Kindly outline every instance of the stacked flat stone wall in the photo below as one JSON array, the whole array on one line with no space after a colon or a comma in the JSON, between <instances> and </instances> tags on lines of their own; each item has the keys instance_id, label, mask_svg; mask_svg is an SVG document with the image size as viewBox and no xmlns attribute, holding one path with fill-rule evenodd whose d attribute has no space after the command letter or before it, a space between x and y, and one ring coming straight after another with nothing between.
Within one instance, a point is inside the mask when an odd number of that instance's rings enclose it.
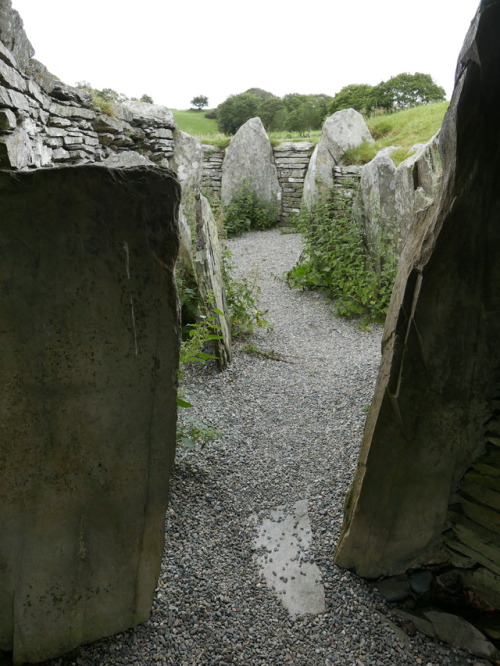
<instances>
[{"instance_id":1,"label":"stacked flat stone wall","mask_svg":"<svg viewBox=\"0 0 500 666\"><path fill-rule=\"evenodd\" d=\"M224 159L225 151L214 146L204 144L202 147L203 153L202 184L202 188L206 193L220 197L222 172L222 164Z\"/></svg>"},{"instance_id":2,"label":"stacked flat stone wall","mask_svg":"<svg viewBox=\"0 0 500 666\"><path fill-rule=\"evenodd\" d=\"M40 67L24 71L10 50L0 41L0 169L19 169L60 165L71 165L100 162L117 153L133 150L138 152L161 166L168 166L168 160L173 154L173 131L175 124L171 113L161 107L135 102L128 102L116 109L117 117L109 117L93 105L90 95L80 90L61 84Z\"/></svg>"},{"instance_id":3,"label":"stacked flat stone wall","mask_svg":"<svg viewBox=\"0 0 500 666\"><path fill-rule=\"evenodd\" d=\"M307 142L286 142L273 148L274 159L278 174L278 178L282 191L282 202L281 221L286 221L290 216L299 212L301 207L304 180L314 146ZM225 150L209 145L203 145L203 177L202 186L204 191L215 196L220 196L222 171L222 165L225 154Z\"/></svg>"},{"instance_id":4,"label":"stacked flat stone wall","mask_svg":"<svg viewBox=\"0 0 500 666\"><path fill-rule=\"evenodd\" d=\"M286 142L273 148L276 167L278 172L278 178L282 191L282 205L281 220L286 221L291 216L300 212L305 175L307 170L313 149L313 144L306 142Z\"/></svg>"}]
</instances>

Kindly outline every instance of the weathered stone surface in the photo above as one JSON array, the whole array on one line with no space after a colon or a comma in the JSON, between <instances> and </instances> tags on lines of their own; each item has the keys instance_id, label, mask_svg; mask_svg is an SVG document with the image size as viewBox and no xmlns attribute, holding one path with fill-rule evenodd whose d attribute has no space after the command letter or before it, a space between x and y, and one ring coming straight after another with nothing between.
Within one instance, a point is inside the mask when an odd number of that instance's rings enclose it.
<instances>
[{"instance_id":1,"label":"weathered stone surface","mask_svg":"<svg viewBox=\"0 0 500 666\"><path fill-rule=\"evenodd\" d=\"M104 166L116 168L131 168L139 166L155 166L152 161L135 151L122 151L124 152L116 153L111 155L102 162Z\"/></svg>"},{"instance_id":2,"label":"weathered stone surface","mask_svg":"<svg viewBox=\"0 0 500 666\"><path fill-rule=\"evenodd\" d=\"M129 100L125 100L120 106L117 111L120 118L129 122L134 120L134 118L146 118L159 120L163 124L173 130L177 127L172 112L164 106Z\"/></svg>"},{"instance_id":3,"label":"weathered stone surface","mask_svg":"<svg viewBox=\"0 0 500 666\"><path fill-rule=\"evenodd\" d=\"M218 237L217 226L207 199L202 195L196 195L196 250L194 260L198 284L203 303L216 308L223 313L227 312L225 289L222 277L222 265L221 248ZM217 326L216 333L223 338L215 341L219 367L223 370L231 360L231 334L229 316L214 313L215 322Z\"/></svg>"},{"instance_id":4,"label":"weathered stone surface","mask_svg":"<svg viewBox=\"0 0 500 666\"><path fill-rule=\"evenodd\" d=\"M179 186L168 172L144 168L122 171L93 166L0 174L1 223L0 228L0 308L2 315L0 369L3 387L0 396L0 467L3 473L0 488L0 650L13 651L14 663L37 662L68 651L78 645L120 631L148 619L161 560L164 536L164 515L175 442L176 400L175 382L178 354L178 325L173 269L177 248L175 217L179 196Z\"/></svg>"},{"instance_id":5,"label":"weathered stone surface","mask_svg":"<svg viewBox=\"0 0 500 666\"><path fill-rule=\"evenodd\" d=\"M9 131L16 128L17 124L16 117L13 112L9 109L0 109L0 131Z\"/></svg>"},{"instance_id":6,"label":"weathered stone surface","mask_svg":"<svg viewBox=\"0 0 500 666\"><path fill-rule=\"evenodd\" d=\"M304 183L304 189L303 200L306 207L311 211L315 203L327 195L333 186L333 167L340 164L343 156L347 150L354 148L366 141L373 142L372 137L361 114L353 109L346 109L337 112L328 118L323 125L321 137L312 155Z\"/></svg>"},{"instance_id":7,"label":"weathered stone surface","mask_svg":"<svg viewBox=\"0 0 500 666\"><path fill-rule=\"evenodd\" d=\"M252 521L256 523L257 535L253 543L254 559L267 585L282 603L292 617L321 614L326 611L325 592L318 565L310 561L309 553L312 541L312 528L308 512L308 500L300 500L295 503L291 509L281 506L270 511L268 516L259 523L256 515Z\"/></svg>"},{"instance_id":8,"label":"weathered stone surface","mask_svg":"<svg viewBox=\"0 0 500 666\"><path fill-rule=\"evenodd\" d=\"M413 623L418 630L427 635L451 645L467 650L477 656L489 659L498 659L500 653L496 648L477 628L460 616L437 610L429 609L420 614L415 612L398 610L396 614L405 620Z\"/></svg>"},{"instance_id":9,"label":"weathered stone surface","mask_svg":"<svg viewBox=\"0 0 500 666\"><path fill-rule=\"evenodd\" d=\"M64 104L53 103L50 107L50 114L58 116L65 118L81 118L90 120L94 120L96 118L96 114L93 110L84 107L70 106L62 105Z\"/></svg>"},{"instance_id":10,"label":"weathered stone surface","mask_svg":"<svg viewBox=\"0 0 500 666\"><path fill-rule=\"evenodd\" d=\"M395 252L397 243L395 197L395 165L387 152L384 150L379 152L375 158L361 168L359 193L353 211L365 236L368 251L377 263L382 255L391 250Z\"/></svg>"},{"instance_id":11,"label":"weathered stone surface","mask_svg":"<svg viewBox=\"0 0 500 666\"><path fill-rule=\"evenodd\" d=\"M223 203L228 204L239 191L246 185L261 198L269 202L281 202L281 190L278 179L272 148L268 137L260 118L252 118L243 125L233 137L230 144L226 150L222 170L221 196Z\"/></svg>"},{"instance_id":12,"label":"weathered stone surface","mask_svg":"<svg viewBox=\"0 0 500 666\"><path fill-rule=\"evenodd\" d=\"M174 155L172 161L172 167L176 172L177 176L182 188L184 197L188 196L190 192L194 199L194 193L197 193L200 189L202 181L202 175L203 153L201 143L199 139L177 129L174 133Z\"/></svg>"},{"instance_id":13,"label":"weathered stone surface","mask_svg":"<svg viewBox=\"0 0 500 666\"><path fill-rule=\"evenodd\" d=\"M105 114L100 114L95 117L92 123L93 129L97 132L101 132L111 134L118 134L123 132L127 125L124 121L113 118Z\"/></svg>"},{"instance_id":14,"label":"weathered stone surface","mask_svg":"<svg viewBox=\"0 0 500 666\"><path fill-rule=\"evenodd\" d=\"M429 143L421 145L415 153L399 165L395 174L395 203L399 240L399 249L401 253L407 238L411 238L412 241L420 236L419 230L427 227L428 221L434 210L434 205L437 201L441 185L442 175L441 157L439 151L439 139L437 134Z\"/></svg>"},{"instance_id":15,"label":"weathered stone surface","mask_svg":"<svg viewBox=\"0 0 500 666\"><path fill-rule=\"evenodd\" d=\"M18 12L12 8L11 0L0 0L0 41L12 54L20 68L24 69L34 54L34 50L25 33L22 20Z\"/></svg>"},{"instance_id":16,"label":"weathered stone surface","mask_svg":"<svg viewBox=\"0 0 500 666\"><path fill-rule=\"evenodd\" d=\"M497 179L500 157L497 109L500 102L500 53L496 46L500 39L500 2L482 2L459 59L455 91L440 134L443 163L443 186L434 214L401 262L383 337L383 355L373 404L368 416L356 476L350 493L343 529L335 558L337 563L368 577L395 574L437 557L450 557L441 551L450 500L464 472L484 450L483 427L491 413L490 398L498 395L500 296L500 226L499 222L500 196ZM474 559L477 554L465 545L459 551Z\"/></svg>"},{"instance_id":17,"label":"weathered stone surface","mask_svg":"<svg viewBox=\"0 0 500 666\"><path fill-rule=\"evenodd\" d=\"M31 141L27 132L22 128L18 128L11 133L5 135L0 142L0 167L4 169L8 168L17 169L22 169L35 164L35 159Z\"/></svg>"},{"instance_id":18,"label":"weathered stone surface","mask_svg":"<svg viewBox=\"0 0 500 666\"><path fill-rule=\"evenodd\" d=\"M27 87L24 78L18 73L16 69L8 65L2 60L0 58L0 82L5 86L12 88L21 92L25 92Z\"/></svg>"}]
</instances>

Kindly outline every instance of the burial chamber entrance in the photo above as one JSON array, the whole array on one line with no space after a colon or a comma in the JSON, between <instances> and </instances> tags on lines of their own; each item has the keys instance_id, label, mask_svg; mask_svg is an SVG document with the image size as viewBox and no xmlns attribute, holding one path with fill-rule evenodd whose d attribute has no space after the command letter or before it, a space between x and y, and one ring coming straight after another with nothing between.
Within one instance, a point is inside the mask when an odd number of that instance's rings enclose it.
<instances>
[{"instance_id":1,"label":"burial chamber entrance","mask_svg":"<svg viewBox=\"0 0 500 666\"><path fill-rule=\"evenodd\" d=\"M335 556L336 563L368 578L392 576L423 567L443 564L454 571L462 584L476 595L491 611L500 607L500 337L500 127L498 122L500 66L500 2L483 1L473 22L459 58L454 94L440 136L444 175L441 193L434 214L425 227L416 232L404 250L383 337L383 355L372 407L368 416L357 470L347 504L342 534Z\"/></svg>"}]
</instances>

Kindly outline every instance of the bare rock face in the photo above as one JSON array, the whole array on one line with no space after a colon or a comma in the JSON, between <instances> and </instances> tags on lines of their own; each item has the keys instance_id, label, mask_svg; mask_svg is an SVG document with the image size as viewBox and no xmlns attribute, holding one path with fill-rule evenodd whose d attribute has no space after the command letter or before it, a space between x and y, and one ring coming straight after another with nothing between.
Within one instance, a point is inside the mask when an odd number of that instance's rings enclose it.
<instances>
[{"instance_id":1,"label":"bare rock face","mask_svg":"<svg viewBox=\"0 0 500 666\"><path fill-rule=\"evenodd\" d=\"M328 118L323 125L321 137L312 155L304 182L303 199L304 205L310 210L314 207L315 203L328 194L332 188L334 183L333 168L342 163L342 157L349 149L357 147L366 141L373 142L370 132L361 114L353 109L346 109L337 112Z\"/></svg>"},{"instance_id":2,"label":"bare rock face","mask_svg":"<svg viewBox=\"0 0 500 666\"><path fill-rule=\"evenodd\" d=\"M336 563L367 577L396 574L421 563L449 559L449 554L441 554L450 501L465 471L485 451L484 430L500 394L499 372L500 364L500 261L500 190L497 183L500 164L500 136L498 130L498 110L500 102L500 1L483 0L466 38L457 69L455 92L441 131L440 144L443 161L443 185L434 215L402 261L384 332L382 360L373 405L368 416L357 472L348 500L343 529L335 558ZM498 520L488 543L499 543Z\"/></svg>"},{"instance_id":3,"label":"bare rock face","mask_svg":"<svg viewBox=\"0 0 500 666\"><path fill-rule=\"evenodd\" d=\"M173 270L178 244L175 220L180 193L175 179L166 171L147 168L112 170L98 165L0 174L1 223L0 228L1 391L0 454L1 481L0 488L0 650L13 651L14 663L37 662L65 653L77 646L132 627L148 618L161 562L169 478L175 446L178 319Z\"/></svg>"},{"instance_id":4,"label":"bare rock face","mask_svg":"<svg viewBox=\"0 0 500 666\"><path fill-rule=\"evenodd\" d=\"M281 201L281 192L271 144L260 118L252 118L241 127L232 139L230 144L226 150L222 168L221 198L224 204L228 204L241 190L246 185L261 198L269 202Z\"/></svg>"}]
</instances>

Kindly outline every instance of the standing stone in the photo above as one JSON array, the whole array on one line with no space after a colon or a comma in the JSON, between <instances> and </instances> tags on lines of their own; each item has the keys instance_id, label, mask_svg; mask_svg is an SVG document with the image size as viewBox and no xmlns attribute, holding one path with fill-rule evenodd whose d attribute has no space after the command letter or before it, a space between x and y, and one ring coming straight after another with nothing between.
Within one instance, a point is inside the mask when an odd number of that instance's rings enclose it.
<instances>
[{"instance_id":1,"label":"standing stone","mask_svg":"<svg viewBox=\"0 0 500 666\"><path fill-rule=\"evenodd\" d=\"M373 403L368 416L356 475L347 504L343 528L335 558L337 564L370 578L395 574L428 562L450 560L442 549L450 502L465 471L484 451L483 431L491 410L491 401L499 396L500 337L500 191L498 184L500 157L500 136L498 130L498 110L500 103L500 2L483 0L468 34L459 59L454 93L441 130L440 145L443 162L443 186L435 212L400 266L383 337L383 355ZM490 546L498 553L499 527Z\"/></svg>"},{"instance_id":2,"label":"standing stone","mask_svg":"<svg viewBox=\"0 0 500 666\"><path fill-rule=\"evenodd\" d=\"M231 360L231 334L230 319L228 314L222 268L222 255L216 222L207 198L199 194L196 198L197 234L196 239L196 250L194 262L198 284L202 301L209 312L215 308L220 312L213 312L216 328L214 332L222 338L215 341L217 361L220 369L225 369Z\"/></svg>"},{"instance_id":3,"label":"standing stone","mask_svg":"<svg viewBox=\"0 0 500 666\"><path fill-rule=\"evenodd\" d=\"M271 203L281 202L281 192L271 144L260 118L252 118L243 125L233 137L230 144L226 150L222 168L221 199L227 205L246 186L264 200Z\"/></svg>"},{"instance_id":4,"label":"standing stone","mask_svg":"<svg viewBox=\"0 0 500 666\"><path fill-rule=\"evenodd\" d=\"M395 191L395 166L389 154L383 150L372 160L361 168L360 187L356 204L353 211L361 226L369 254L374 260L378 264L382 255L388 252L396 252L397 239L396 226Z\"/></svg>"},{"instance_id":5,"label":"standing stone","mask_svg":"<svg viewBox=\"0 0 500 666\"><path fill-rule=\"evenodd\" d=\"M353 109L344 109L327 118L323 126L320 139L312 155L304 182L303 201L308 210L312 210L315 204L327 195L333 186L333 167L342 163L342 157L349 149L354 148L365 142L374 142L362 115Z\"/></svg>"},{"instance_id":6,"label":"standing stone","mask_svg":"<svg viewBox=\"0 0 500 666\"><path fill-rule=\"evenodd\" d=\"M180 188L168 172L144 168L117 170L94 166L0 173L0 303L1 319L0 468L3 474L0 489L0 650L13 651L14 664L47 660L80 645L131 628L149 617L164 545L164 518L175 445L178 320L173 270L178 244L175 220Z\"/></svg>"},{"instance_id":7,"label":"standing stone","mask_svg":"<svg viewBox=\"0 0 500 666\"><path fill-rule=\"evenodd\" d=\"M396 190L395 195L395 202L397 222L399 233L399 248L401 252L407 238L418 238L419 228L426 229L426 219L431 215L441 187L442 171L441 157L439 151L439 138L437 134L426 144L419 146L415 153L402 162L396 170L395 177Z\"/></svg>"}]
</instances>

